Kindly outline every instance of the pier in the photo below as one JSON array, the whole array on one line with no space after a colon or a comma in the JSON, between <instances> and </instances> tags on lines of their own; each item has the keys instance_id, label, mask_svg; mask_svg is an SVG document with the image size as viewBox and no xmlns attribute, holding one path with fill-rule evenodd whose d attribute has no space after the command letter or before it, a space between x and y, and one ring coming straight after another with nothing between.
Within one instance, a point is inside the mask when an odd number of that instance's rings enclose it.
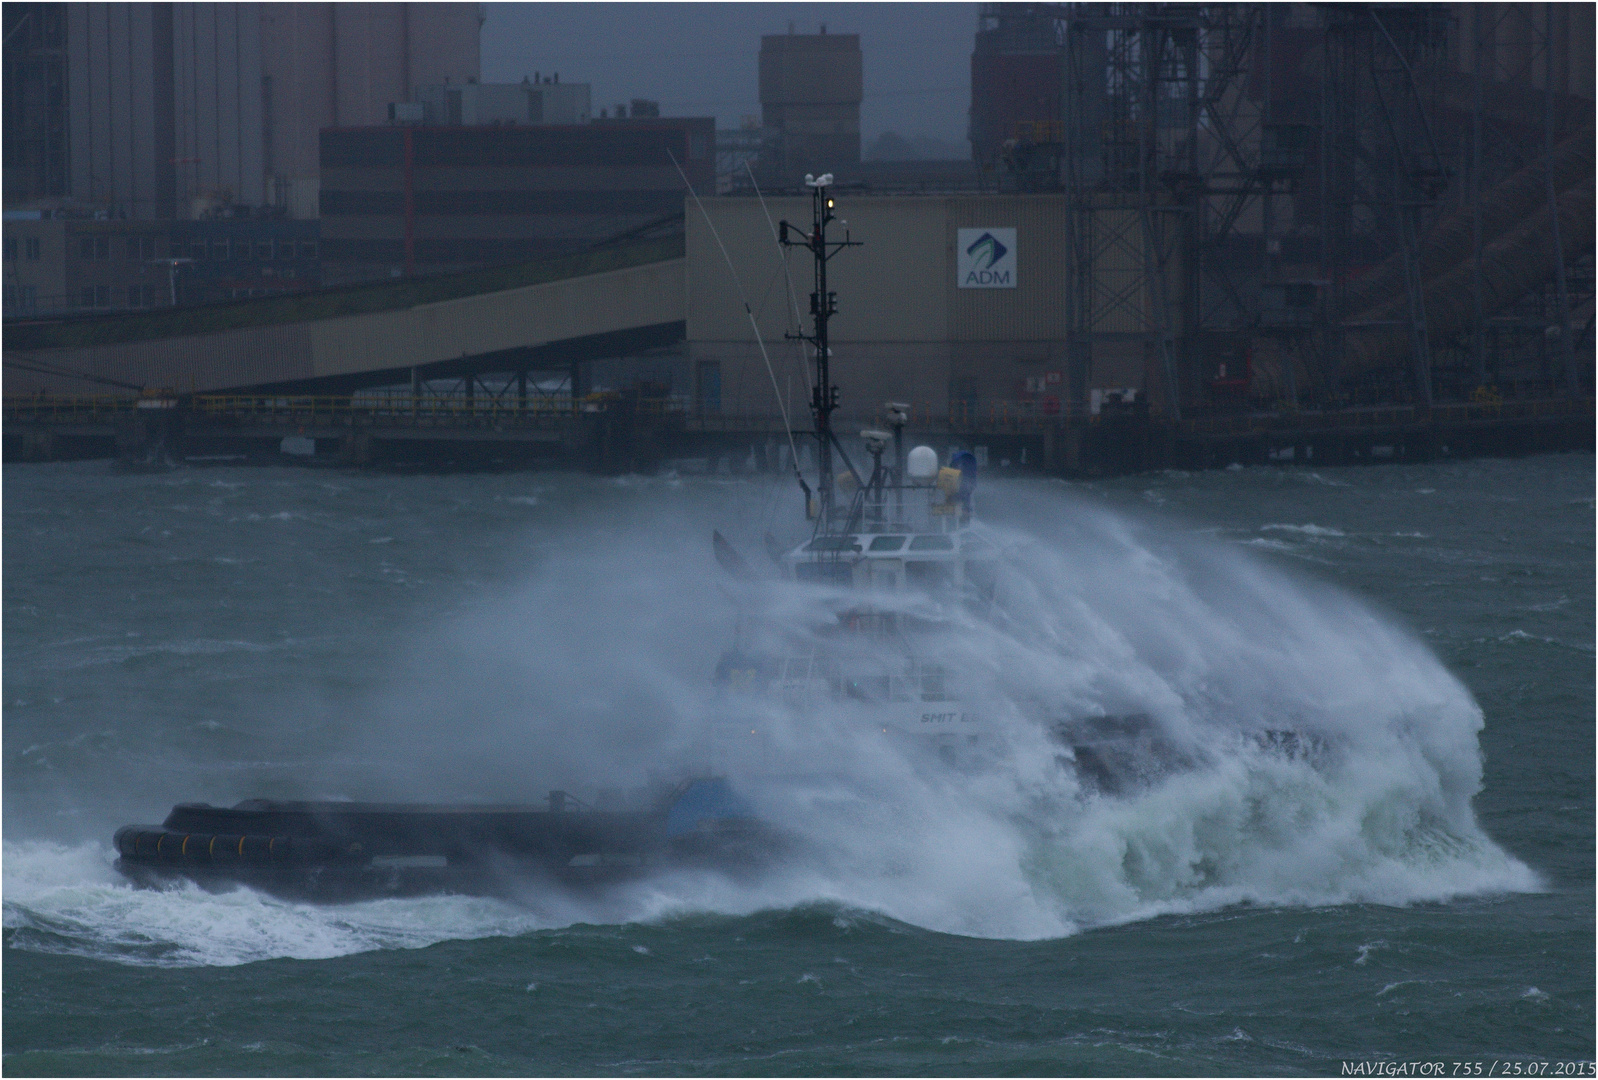
<instances>
[{"instance_id":1,"label":"pier","mask_svg":"<svg viewBox=\"0 0 1598 1080\"><path fill-rule=\"evenodd\" d=\"M119 457L137 463L225 460L330 464L348 467L407 465L438 467L560 467L600 473L648 472L683 459L764 471L786 468L788 439L781 416L697 410L687 401L612 393L573 399L518 395L359 395L19 396L4 400L4 455L7 462ZM1137 409L1043 412L1032 402L999 402L972 409L912 406L909 436L942 447L981 448L992 466L1071 477L1109 476L1165 468L1198 469L1277 463L1328 465L1593 449L1595 404L1591 398L1549 398L1433 405L1255 412L1168 420ZM807 417L795 417L796 435L809 433Z\"/></svg>"}]
</instances>

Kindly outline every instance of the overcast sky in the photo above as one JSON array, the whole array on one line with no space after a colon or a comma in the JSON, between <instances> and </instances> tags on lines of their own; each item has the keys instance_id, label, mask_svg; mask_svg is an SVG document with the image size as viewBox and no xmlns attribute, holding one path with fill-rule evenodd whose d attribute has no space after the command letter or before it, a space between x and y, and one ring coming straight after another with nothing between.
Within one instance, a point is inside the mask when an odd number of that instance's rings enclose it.
<instances>
[{"instance_id":1,"label":"overcast sky","mask_svg":"<svg viewBox=\"0 0 1598 1080\"><path fill-rule=\"evenodd\" d=\"M978 5L966 3L487 3L481 41L484 82L519 82L526 74L559 72L562 82L592 83L594 112L637 97L659 100L664 115L716 117L719 129L737 127L743 115L759 116L758 59L761 34L787 33L790 21L800 33L815 33L824 21L829 33L860 33L865 76L861 119L863 147L887 130L908 138L921 135L965 145L971 60Z\"/></svg>"}]
</instances>

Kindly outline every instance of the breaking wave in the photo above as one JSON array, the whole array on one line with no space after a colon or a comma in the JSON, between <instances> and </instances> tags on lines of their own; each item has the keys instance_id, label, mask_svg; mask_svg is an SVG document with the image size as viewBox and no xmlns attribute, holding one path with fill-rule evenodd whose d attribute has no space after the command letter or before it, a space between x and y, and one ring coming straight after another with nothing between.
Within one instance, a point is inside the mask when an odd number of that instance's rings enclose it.
<instances>
[{"instance_id":1,"label":"breaking wave","mask_svg":"<svg viewBox=\"0 0 1598 1080\"><path fill-rule=\"evenodd\" d=\"M1535 874L1484 834L1470 804L1481 785L1480 710L1467 690L1411 632L1358 598L1267 565L1245 551L1177 529L1018 489L993 493L1006 521L985 528L1000 565L992 604L940 604L916 595L875 598L927 627L907 648L957 674L962 708L980 702L992 733L958 762L876 724L870 702L716 701L708 680L736 622L746 648L776 639L789 650L823 642L845 598L826 589L778 582L730 586L710 560L707 522L654 506L636 520L575 527L520 590L437 629L396 665L392 697L374 709L385 718L350 740L366 767L322 777L325 796L534 800L555 785L591 796L715 766L767 814L803 840L801 856L749 881L708 872L664 873L589 899L532 895L517 903L445 897L325 907L280 902L250 892L136 891L115 879L106 848L10 844L5 849L6 922L15 943L144 964L228 964L270 956L318 957L587 922L627 922L705 910L735 915L822 901L953 934L1029 939L1066 935L1084 928L1234 905L1402 904L1541 887ZM1064 718L1139 716L1153 735L1135 783L1089 785L1050 729ZM723 753L729 717L759 733L760 753ZM757 521L732 534L744 551L760 550Z\"/></svg>"}]
</instances>

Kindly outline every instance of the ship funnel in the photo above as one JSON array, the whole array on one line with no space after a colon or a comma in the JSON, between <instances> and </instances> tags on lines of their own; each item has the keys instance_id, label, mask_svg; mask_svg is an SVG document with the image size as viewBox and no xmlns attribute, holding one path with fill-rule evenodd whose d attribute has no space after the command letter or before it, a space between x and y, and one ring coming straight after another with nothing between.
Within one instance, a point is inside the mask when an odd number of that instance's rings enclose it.
<instances>
[{"instance_id":1,"label":"ship funnel","mask_svg":"<svg viewBox=\"0 0 1598 1080\"><path fill-rule=\"evenodd\" d=\"M936 477L939 467L938 453L930 446L920 445L911 450L907 460L907 473L912 480L928 481Z\"/></svg>"}]
</instances>

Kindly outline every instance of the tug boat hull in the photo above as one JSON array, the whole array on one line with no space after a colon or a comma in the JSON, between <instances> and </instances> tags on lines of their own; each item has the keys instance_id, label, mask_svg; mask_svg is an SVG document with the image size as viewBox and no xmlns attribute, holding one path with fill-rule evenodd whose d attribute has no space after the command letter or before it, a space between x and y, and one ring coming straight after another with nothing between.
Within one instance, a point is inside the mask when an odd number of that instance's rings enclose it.
<instances>
[{"instance_id":1,"label":"tug boat hull","mask_svg":"<svg viewBox=\"0 0 1598 1080\"><path fill-rule=\"evenodd\" d=\"M153 886L183 878L211 888L244 885L289 897L331 901L446 891L487 894L513 892L530 881L579 889L603 886L667 866L707 866L738 871L770 857L781 847L775 832L749 817L721 779L686 784L663 806L641 811L603 811L586 808L554 792L548 805L458 805L249 800L229 808L191 802L177 805L160 825L128 825L114 835L118 870L136 882Z\"/></svg>"}]
</instances>

